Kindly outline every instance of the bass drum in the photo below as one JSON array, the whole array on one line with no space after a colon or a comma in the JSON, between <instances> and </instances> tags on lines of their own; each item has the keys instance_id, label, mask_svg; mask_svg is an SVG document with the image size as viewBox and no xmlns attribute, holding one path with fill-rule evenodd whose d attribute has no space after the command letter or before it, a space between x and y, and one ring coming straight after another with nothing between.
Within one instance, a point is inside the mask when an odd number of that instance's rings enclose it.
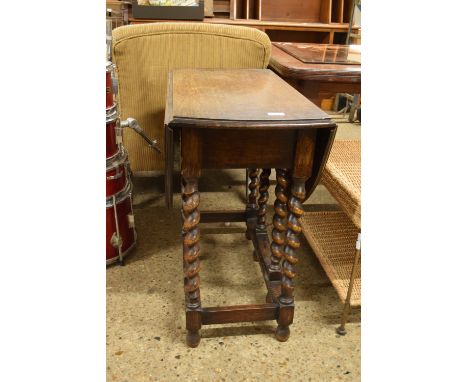
<instances>
[{"instance_id":1,"label":"bass drum","mask_svg":"<svg viewBox=\"0 0 468 382\"><path fill-rule=\"evenodd\" d=\"M119 123L119 115L117 110L117 106L115 103L110 109L106 110L106 160L113 159L119 152L120 145L121 141L121 135Z\"/></svg>"},{"instance_id":2,"label":"bass drum","mask_svg":"<svg viewBox=\"0 0 468 382\"><path fill-rule=\"evenodd\" d=\"M106 199L106 266L119 261L122 266L124 259L135 245L137 236L134 226L134 218L132 205L131 182L128 182L126 188L121 192Z\"/></svg>"},{"instance_id":3,"label":"bass drum","mask_svg":"<svg viewBox=\"0 0 468 382\"><path fill-rule=\"evenodd\" d=\"M123 147L116 156L106 161L106 198L110 197L117 194L122 191L126 188L127 184L130 180L131 173L128 160L128 155L125 149Z\"/></svg>"}]
</instances>

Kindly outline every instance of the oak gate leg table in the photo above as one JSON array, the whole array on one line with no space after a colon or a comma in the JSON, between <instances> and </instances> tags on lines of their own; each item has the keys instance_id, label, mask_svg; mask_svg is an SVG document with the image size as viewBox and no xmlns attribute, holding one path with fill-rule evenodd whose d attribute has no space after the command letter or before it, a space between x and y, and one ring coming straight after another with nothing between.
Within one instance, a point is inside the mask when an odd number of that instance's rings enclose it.
<instances>
[{"instance_id":1,"label":"oak gate leg table","mask_svg":"<svg viewBox=\"0 0 468 382\"><path fill-rule=\"evenodd\" d=\"M192 347L199 346L201 325L271 320L277 320L276 338L280 341L287 341L294 313L294 289L295 265L298 260L295 252L300 245L298 236L301 232L300 219L303 213L302 203L307 193L316 186L329 153L337 127L327 115L270 70L260 69L212 70L208 69L179 69L169 74L165 121L166 141L166 173L169 185L172 180L173 156L172 147L174 130L179 129L181 144L183 267L186 314L187 344ZM254 259L259 262L267 290L265 304L216 307L202 307L200 292L200 222L221 222L245 220L247 227L246 237L254 244ZM249 168L249 199L245 211L199 213L200 197L198 183L203 168ZM271 245L266 228L266 205L268 198L269 178L272 168L276 169L277 186ZM168 205L172 200L172 188L166 189ZM259 168L263 170L258 181Z\"/></svg>"}]
</instances>

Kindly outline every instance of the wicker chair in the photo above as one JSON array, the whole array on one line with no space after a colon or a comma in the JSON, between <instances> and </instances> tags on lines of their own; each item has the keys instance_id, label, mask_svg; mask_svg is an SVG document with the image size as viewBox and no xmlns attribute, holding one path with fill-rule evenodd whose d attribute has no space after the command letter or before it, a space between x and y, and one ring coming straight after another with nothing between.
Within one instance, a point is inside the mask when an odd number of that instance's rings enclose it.
<instances>
[{"instance_id":1,"label":"wicker chair","mask_svg":"<svg viewBox=\"0 0 468 382\"><path fill-rule=\"evenodd\" d=\"M344 305L340 326L336 331L343 336L346 332L345 326L350 308L360 306L361 302L360 292L361 288L360 263L361 253L361 217L360 208L361 204L360 185L361 181L360 162L360 140L355 140L334 141L329 158L322 176L322 182L336 200L341 207L342 211L329 211L311 212L305 214L302 223L304 235L311 246L332 283Z\"/></svg>"}]
</instances>

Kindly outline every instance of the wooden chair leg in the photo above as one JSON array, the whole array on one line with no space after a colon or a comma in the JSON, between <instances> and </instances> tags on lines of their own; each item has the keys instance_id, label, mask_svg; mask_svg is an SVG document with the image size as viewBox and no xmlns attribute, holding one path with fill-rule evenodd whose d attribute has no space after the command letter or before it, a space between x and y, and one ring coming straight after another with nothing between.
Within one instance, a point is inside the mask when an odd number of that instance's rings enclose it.
<instances>
[{"instance_id":1,"label":"wooden chair leg","mask_svg":"<svg viewBox=\"0 0 468 382\"><path fill-rule=\"evenodd\" d=\"M200 231L198 225L200 221L198 182L198 178L184 178L182 183L183 187L182 191L183 239L183 255L184 277L184 288L186 304L186 327L188 331L186 339L189 347L197 347L200 341L200 336L199 332L202 322L202 317L200 291L200 279L199 275L200 267L200 262L199 258L200 254Z\"/></svg>"},{"instance_id":2,"label":"wooden chair leg","mask_svg":"<svg viewBox=\"0 0 468 382\"><path fill-rule=\"evenodd\" d=\"M294 289L295 265L299 262L295 252L300 246L299 238L298 236L301 232L300 219L304 212L302 202L305 198L305 179L293 176L291 194L288 201L288 216L287 223L288 227L286 235L286 245L284 251L284 260L282 264L282 274L281 295L279 298L280 309L278 321L278 326L276 332L276 338L280 341L286 341L289 337L290 332L289 327L293 320L294 312Z\"/></svg>"},{"instance_id":3,"label":"wooden chair leg","mask_svg":"<svg viewBox=\"0 0 468 382\"><path fill-rule=\"evenodd\" d=\"M354 283L359 265L360 258L361 254L361 249L360 234L359 232L356 244L356 249L354 261L350 277L349 285L343 311L341 318L341 325L337 328L336 332L341 335L346 335L345 325L348 319L348 315L350 310L350 304Z\"/></svg>"}]
</instances>

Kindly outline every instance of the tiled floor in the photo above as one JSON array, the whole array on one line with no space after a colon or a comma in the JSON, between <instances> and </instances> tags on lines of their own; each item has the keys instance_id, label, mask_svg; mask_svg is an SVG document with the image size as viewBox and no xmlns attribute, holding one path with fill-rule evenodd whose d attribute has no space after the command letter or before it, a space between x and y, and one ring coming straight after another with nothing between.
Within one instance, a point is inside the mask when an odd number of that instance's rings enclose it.
<instances>
[{"instance_id":1,"label":"tiled floor","mask_svg":"<svg viewBox=\"0 0 468 382\"><path fill-rule=\"evenodd\" d=\"M347 327L348 335L341 337L335 334L342 309L342 304L307 243L303 240L300 251L295 293L296 309L290 339L283 344L274 339L275 322L269 322L210 326L202 328L202 340L198 348L188 348L185 343L184 302L182 283L182 272L179 201L176 197L174 210L167 210L164 206L162 178L135 178L134 205L138 244L124 266L110 266L107 271L107 381L155 381L360 381L360 310L353 310ZM203 306L264 303L265 289L258 265L252 261L252 244L244 239L244 224L234 223L229 226L222 224L202 225L202 248L201 293ZM221 171L206 171L200 185L203 209L230 208L243 209L245 173L242 169ZM345 119L338 117L339 126L337 139L360 138L360 125L339 122ZM319 186L306 205L336 203L323 186ZM274 198L270 196L268 211L271 217Z\"/></svg>"}]
</instances>

